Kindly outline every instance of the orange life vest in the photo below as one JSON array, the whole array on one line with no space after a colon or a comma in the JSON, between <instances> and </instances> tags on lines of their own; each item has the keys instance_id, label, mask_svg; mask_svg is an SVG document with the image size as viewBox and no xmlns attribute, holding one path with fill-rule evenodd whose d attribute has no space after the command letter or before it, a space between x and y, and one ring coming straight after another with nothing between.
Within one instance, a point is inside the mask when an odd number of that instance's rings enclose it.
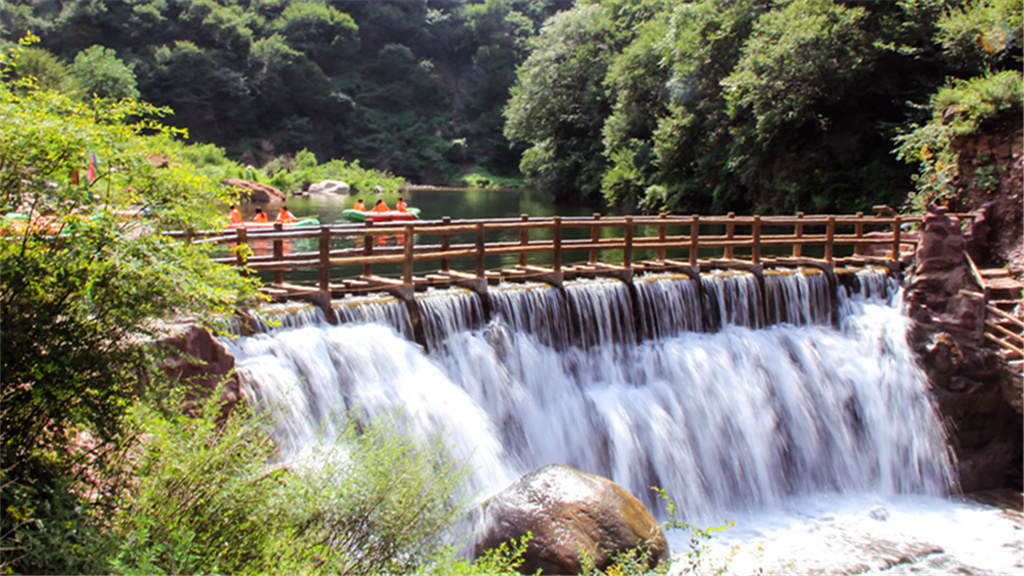
<instances>
[{"instance_id":1,"label":"orange life vest","mask_svg":"<svg viewBox=\"0 0 1024 576\"><path fill-rule=\"evenodd\" d=\"M407 212L407 204L403 200L399 200L396 206L396 210L400 211L401 212Z\"/></svg>"},{"instance_id":2,"label":"orange life vest","mask_svg":"<svg viewBox=\"0 0 1024 576\"><path fill-rule=\"evenodd\" d=\"M268 219L266 214L262 212L261 212L259 213L258 213L254 216L253 221L259 223L267 223Z\"/></svg>"},{"instance_id":3,"label":"orange life vest","mask_svg":"<svg viewBox=\"0 0 1024 576\"><path fill-rule=\"evenodd\" d=\"M286 223L291 223L296 222L296 218L291 212L287 210L282 208L279 212L276 219L277 222Z\"/></svg>"},{"instance_id":4,"label":"orange life vest","mask_svg":"<svg viewBox=\"0 0 1024 576\"><path fill-rule=\"evenodd\" d=\"M354 210L366 212L366 208L364 202L360 199L354 206Z\"/></svg>"},{"instance_id":5,"label":"orange life vest","mask_svg":"<svg viewBox=\"0 0 1024 576\"><path fill-rule=\"evenodd\" d=\"M381 213L390 211L389 207L383 202L379 202L374 209L375 212L377 212Z\"/></svg>"},{"instance_id":6,"label":"orange life vest","mask_svg":"<svg viewBox=\"0 0 1024 576\"><path fill-rule=\"evenodd\" d=\"M232 224L239 224L243 222L243 217L240 211L236 207L229 212L230 220Z\"/></svg>"}]
</instances>

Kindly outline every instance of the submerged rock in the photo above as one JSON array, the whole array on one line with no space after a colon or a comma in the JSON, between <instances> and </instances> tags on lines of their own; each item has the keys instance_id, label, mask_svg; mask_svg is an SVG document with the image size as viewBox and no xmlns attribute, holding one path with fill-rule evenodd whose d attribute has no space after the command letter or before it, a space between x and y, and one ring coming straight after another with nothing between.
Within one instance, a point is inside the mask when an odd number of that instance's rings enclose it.
<instances>
[{"instance_id":1,"label":"submerged rock","mask_svg":"<svg viewBox=\"0 0 1024 576\"><path fill-rule=\"evenodd\" d=\"M586 566L588 557L598 571L608 569L616 555L639 548L646 552L649 566L653 568L669 556L669 548L664 534L650 511L636 498L619 485L605 478L563 465L552 464L524 476L483 505L483 526L482 535L476 546L476 557L505 542L531 534L519 571L526 574L579 574Z\"/></svg>"}]
</instances>

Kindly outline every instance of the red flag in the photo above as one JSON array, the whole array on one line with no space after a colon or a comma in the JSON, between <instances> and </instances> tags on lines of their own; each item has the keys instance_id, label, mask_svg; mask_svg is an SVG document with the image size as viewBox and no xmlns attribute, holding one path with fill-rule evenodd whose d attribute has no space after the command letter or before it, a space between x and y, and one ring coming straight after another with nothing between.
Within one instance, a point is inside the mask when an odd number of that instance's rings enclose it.
<instances>
[{"instance_id":1,"label":"red flag","mask_svg":"<svg viewBox=\"0 0 1024 576\"><path fill-rule=\"evenodd\" d=\"M95 174L97 166L97 158L95 154L96 153L92 153L89 160L86 175L87 179L90 184L95 180Z\"/></svg>"}]
</instances>

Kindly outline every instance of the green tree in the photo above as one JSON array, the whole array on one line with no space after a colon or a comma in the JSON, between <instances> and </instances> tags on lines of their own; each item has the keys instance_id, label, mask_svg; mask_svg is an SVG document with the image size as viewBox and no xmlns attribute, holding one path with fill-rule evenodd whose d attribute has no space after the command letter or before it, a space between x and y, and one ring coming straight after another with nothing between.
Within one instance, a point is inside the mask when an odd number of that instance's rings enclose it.
<instances>
[{"instance_id":1,"label":"green tree","mask_svg":"<svg viewBox=\"0 0 1024 576\"><path fill-rule=\"evenodd\" d=\"M35 84L44 89L64 91L74 91L76 87L76 80L69 69L68 65L48 51L37 47L25 47L18 56L16 74L20 78L30 77L35 79Z\"/></svg>"},{"instance_id":2,"label":"green tree","mask_svg":"<svg viewBox=\"0 0 1024 576\"><path fill-rule=\"evenodd\" d=\"M1024 3L1020 0L976 0L954 8L945 14L938 24L936 39L942 46L946 57L961 74L974 75L991 70L1020 69L1022 33L1024 26Z\"/></svg>"},{"instance_id":3,"label":"green tree","mask_svg":"<svg viewBox=\"0 0 1024 576\"><path fill-rule=\"evenodd\" d=\"M273 464L275 446L267 431L270 422L239 408L223 421L220 402L213 396L194 418L137 405L132 411L132 420L146 436L133 471L137 478L125 491L112 518L111 568L117 573L344 574L409 573L426 564L465 511L467 471L464 465L451 461L443 438L419 438L394 415L382 414L371 422L360 422L354 414L335 445L317 447L304 460Z\"/></svg>"},{"instance_id":4,"label":"green tree","mask_svg":"<svg viewBox=\"0 0 1024 576\"><path fill-rule=\"evenodd\" d=\"M101 472L116 462L124 432L123 417L134 396L143 389L159 351L148 344L161 333L157 321L181 313L209 317L231 310L238 299L252 296L254 287L232 269L212 263L205 250L159 234L168 229L210 228L220 220L213 207L226 199L222 186L197 176L175 156L174 131L167 131L155 120L167 111L132 101L97 100L86 106L60 93L36 89L29 81L14 81L5 66L0 93L0 202L3 213L18 212L22 219L5 219L0 239L0 345L3 385L0 395L0 432L3 454L0 484L3 512L0 518L4 568L30 573L49 572L76 573L91 567L81 548L94 507L102 505L102 492L91 480L105 476ZM99 160L93 179L86 178L86 165L93 153ZM148 219L123 218L141 206L149 206ZM157 168L149 159L157 155L171 158L167 168Z\"/></svg>"},{"instance_id":5,"label":"green tree","mask_svg":"<svg viewBox=\"0 0 1024 576\"><path fill-rule=\"evenodd\" d=\"M639 28L636 39L615 59L605 82L614 100L614 110L603 128L605 152L612 162L604 177L603 191L609 202L655 210L663 207L675 212L720 212L743 209L742 186L729 169L730 120L721 83L739 60L742 47L759 15L765 11L759 2L725 2L710 0L679 5L663 11Z\"/></svg>"},{"instance_id":6,"label":"green tree","mask_svg":"<svg viewBox=\"0 0 1024 576\"><path fill-rule=\"evenodd\" d=\"M279 19L274 22L274 28L282 34L290 46L303 53L328 73L335 72L343 67L345 59L352 56L358 48L359 41L357 24L349 15L342 13L330 6L316 2L303 1L288 4Z\"/></svg>"},{"instance_id":7,"label":"green tree","mask_svg":"<svg viewBox=\"0 0 1024 576\"><path fill-rule=\"evenodd\" d=\"M77 54L71 67L71 73L75 78L81 91L88 95L117 100L128 98L135 99L139 97L136 78L133 71L133 66L127 65L119 59L113 50L95 45Z\"/></svg>"},{"instance_id":8,"label":"green tree","mask_svg":"<svg viewBox=\"0 0 1024 576\"><path fill-rule=\"evenodd\" d=\"M600 132L611 108L602 86L608 67L617 49L614 24L605 8L598 5L579 5L571 10L553 16L531 43L531 54L517 71L517 79L504 110L505 122L504 134L511 142L521 142L528 145L520 165L522 171L544 188L555 191L557 199L594 201L600 198L600 179L605 167L601 147Z\"/></svg>"},{"instance_id":9,"label":"green tree","mask_svg":"<svg viewBox=\"0 0 1024 576\"><path fill-rule=\"evenodd\" d=\"M757 22L732 73L723 80L731 118L737 123L731 130L735 145L730 154L734 171L751 194L750 200L756 212L769 209L820 211L850 209L842 197L860 198L869 183L849 172L864 166L864 159L855 152L864 144L843 140L838 132L846 132L844 110L869 78L873 55L871 39L862 26L865 14L863 7L847 8L827 0L795 0L779 10L766 13ZM845 181L826 182L823 166L831 168L831 174L845 170Z\"/></svg>"}]
</instances>

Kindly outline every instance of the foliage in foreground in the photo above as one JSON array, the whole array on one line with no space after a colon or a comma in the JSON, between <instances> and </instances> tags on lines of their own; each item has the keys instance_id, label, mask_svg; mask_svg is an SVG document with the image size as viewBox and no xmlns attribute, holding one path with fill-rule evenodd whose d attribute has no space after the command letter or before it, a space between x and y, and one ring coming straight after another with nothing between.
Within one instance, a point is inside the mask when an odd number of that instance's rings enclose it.
<instances>
[{"instance_id":1,"label":"foliage in foreground","mask_svg":"<svg viewBox=\"0 0 1024 576\"><path fill-rule=\"evenodd\" d=\"M136 479L122 497L120 510L113 519L113 537L118 544L110 567L116 572L130 574L179 573L309 573L340 574L407 573L426 563L465 508L461 492L467 477L465 468L449 460L442 439L416 439L397 417L383 416L368 424L351 419L337 444L305 456L301 462L267 466L275 451L264 420L241 409L219 424L220 404L211 400L197 419L138 406L134 411L135 422L145 435L134 471Z\"/></svg>"},{"instance_id":2,"label":"foliage in foreground","mask_svg":"<svg viewBox=\"0 0 1024 576\"><path fill-rule=\"evenodd\" d=\"M17 52L0 60L0 215L0 336L3 385L0 394L0 435L3 457L0 479L0 541L3 549L0 570L72 573L89 570L94 560L83 552L100 526L91 511L103 509L116 491L117 467L130 438L122 420L134 398L146 385L161 354L149 344L161 333L158 321L181 313L209 319L232 309L237 301L254 295L255 286L231 269L211 262L203 248L191 246L159 234L168 229L212 228L220 219L214 206L227 199L223 187L196 174L175 156L177 131L165 129L158 120L167 111L131 100L94 100L86 104L63 93L40 89L31 78L16 79L11 72ZM158 168L153 158L172 158L165 168Z\"/></svg>"}]
</instances>

